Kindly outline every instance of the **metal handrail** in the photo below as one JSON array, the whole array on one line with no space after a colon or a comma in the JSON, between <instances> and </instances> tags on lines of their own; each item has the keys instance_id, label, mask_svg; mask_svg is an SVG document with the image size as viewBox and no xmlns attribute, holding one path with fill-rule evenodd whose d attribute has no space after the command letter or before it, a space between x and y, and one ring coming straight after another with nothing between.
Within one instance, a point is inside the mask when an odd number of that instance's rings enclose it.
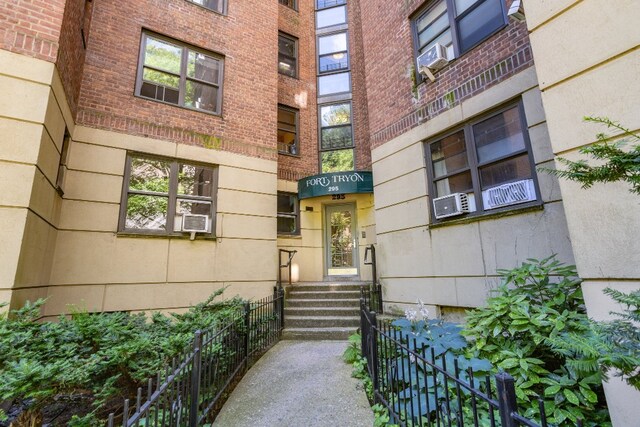
<instances>
[{"instance_id":1,"label":"metal handrail","mask_svg":"<svg viewBox=\"0 0 640 427\"><path fill-rule=\"evenodd\" d=\"M376 251L375 246L372 244L365 248L364 261L364 265L370 265L372 270L372 282L371 289L369 293L369 297L372 301L371 302L372 307L377 313L381 314L383 313L382 292L381 284L379 283L377 273L377 268ZM371 254L371 258L369 260L369 254Z\"/></svg>"},{"instance_id":2,"label":"metal handrail","mask_svg":"<svg viewBox=\"0 0 640 427\"><path fill-rule=\"evenodd\" d=\"M295 250L292 251L283 249L279 249L279 261L278 284L278 288L282 290L282 268L288 268L288 278L289 276L288 283L290 287L292 283L291 271L292 269L292 261L297 251ZM288 258L285 264L282 264L282 254L284 253L288 254Z\"/></svg>"}]
</instances>

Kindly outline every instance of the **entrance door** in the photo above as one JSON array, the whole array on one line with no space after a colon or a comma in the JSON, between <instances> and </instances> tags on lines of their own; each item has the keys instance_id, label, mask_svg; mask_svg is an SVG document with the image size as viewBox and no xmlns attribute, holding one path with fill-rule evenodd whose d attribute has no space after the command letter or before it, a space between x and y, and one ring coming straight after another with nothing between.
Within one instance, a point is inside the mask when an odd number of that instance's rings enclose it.
<instances>
[{"instance_id":1,"label":"entrance door","mask_svg":"<svg viewBox=\"0 0 640 427\"><path fill-rule=\"evenodd\" d=\"M355 205L349 204L347 205L335 205L327 206L325 210L325 247L327 271L327 276L337 276L358 275L358 267L357 236L355 209Z\"/></svg>"}]
</instances>

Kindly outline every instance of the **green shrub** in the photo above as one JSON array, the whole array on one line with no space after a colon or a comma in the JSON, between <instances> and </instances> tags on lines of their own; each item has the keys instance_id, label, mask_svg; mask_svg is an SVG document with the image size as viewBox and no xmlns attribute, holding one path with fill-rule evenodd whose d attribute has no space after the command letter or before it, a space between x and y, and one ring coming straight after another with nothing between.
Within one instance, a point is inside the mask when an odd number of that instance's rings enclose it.
<instances>
[{"instance_id":1,"label":"green shrub","mask_svg":"<svg viewBox=\"0 0 640 427\"><path fill-rule=\"evenodd\" d=\"M568 351L558 351L554 343L568 334L581 334L588 322L579 280L573 266L562 265L553 256L540 261L531 259L514 269L499 271L503 278L503 284L496 290L496 295L488 299L486 307L473 310L468 313L466 329L462 333L472 339L472 350L476 356L490 360L498 369L506 371L515 378L518 403L525 417L538 417L538 407L537 396L543 396L549 423L560 426L573 426L578 419L584 419L585 425L598 426L609 425L608 414L601 385L602 375L598 369L577 370L574 356Z\"/></svg>"},{"instance_id":2,"label":"green shrub","mask_svg":"<svg viewBox=\"0 0 640 427\"><path fill-rule=\"evenodd\" d=\"M184 348L192 342L194 331L198 329L208 329L237 315L243 304L237 299L222 303L213 303L214 299L221 294L221 290L183 314L166 316L156 313L149 319L142 314L116 313L103 313L93 314L77 311L68 316L61 316L57 322L38 322L44 301L28 302L21 308L0 319L0 401L22 402L28 408L22 413L23 418L39 419L43 408L54 403L77 400L80 395L92 404L85 408L79 408L70 424L81 425L94 425L124 399L133 396L137 387L142 386L147 378L155 376L173 357L179 357Z\"/></svg>"}]
</instances>

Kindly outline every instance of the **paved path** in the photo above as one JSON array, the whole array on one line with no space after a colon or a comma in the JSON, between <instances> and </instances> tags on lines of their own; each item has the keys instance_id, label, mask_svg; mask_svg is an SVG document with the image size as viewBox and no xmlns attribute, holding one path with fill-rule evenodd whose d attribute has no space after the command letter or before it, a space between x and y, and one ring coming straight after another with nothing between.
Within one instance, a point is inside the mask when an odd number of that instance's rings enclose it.
<instances>
[{"instance_id":1,"label":"paved path","mask_svg":"<svg viewBox=\"0 0 640 427\"><path fill-rule=\"evenodd\" d=\"M339 341L281 341L262 357L249 371L238 385L214 422L214 426L227 427L371 427L373 423L373 415L364 391L359 380L351 378L352 367L343 362L341 356L348 343Z\"/></svg>"}]
</instances>

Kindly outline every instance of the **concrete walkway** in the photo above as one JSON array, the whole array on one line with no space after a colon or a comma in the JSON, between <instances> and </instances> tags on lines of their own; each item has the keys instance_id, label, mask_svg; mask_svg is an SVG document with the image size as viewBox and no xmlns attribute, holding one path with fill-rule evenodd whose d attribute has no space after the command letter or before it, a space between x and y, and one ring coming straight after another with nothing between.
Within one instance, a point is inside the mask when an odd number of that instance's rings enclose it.
<instances>
[{"instance_id":1,"label":"concrete walkway","mask_svg":"<svg viewBox=\"0 0 640 427\"><path fill-rule=\"evenodd\" d=\"M373 423L373 415L364 391L359 380L351 378L352 367L343 362L341 356L348 343L341 341L281 341L262 357L248 372L236 388L214 422L214 426L227 427L323 427L337 426L354 427L371 427Z\"/></svg>"}]
</instances>

